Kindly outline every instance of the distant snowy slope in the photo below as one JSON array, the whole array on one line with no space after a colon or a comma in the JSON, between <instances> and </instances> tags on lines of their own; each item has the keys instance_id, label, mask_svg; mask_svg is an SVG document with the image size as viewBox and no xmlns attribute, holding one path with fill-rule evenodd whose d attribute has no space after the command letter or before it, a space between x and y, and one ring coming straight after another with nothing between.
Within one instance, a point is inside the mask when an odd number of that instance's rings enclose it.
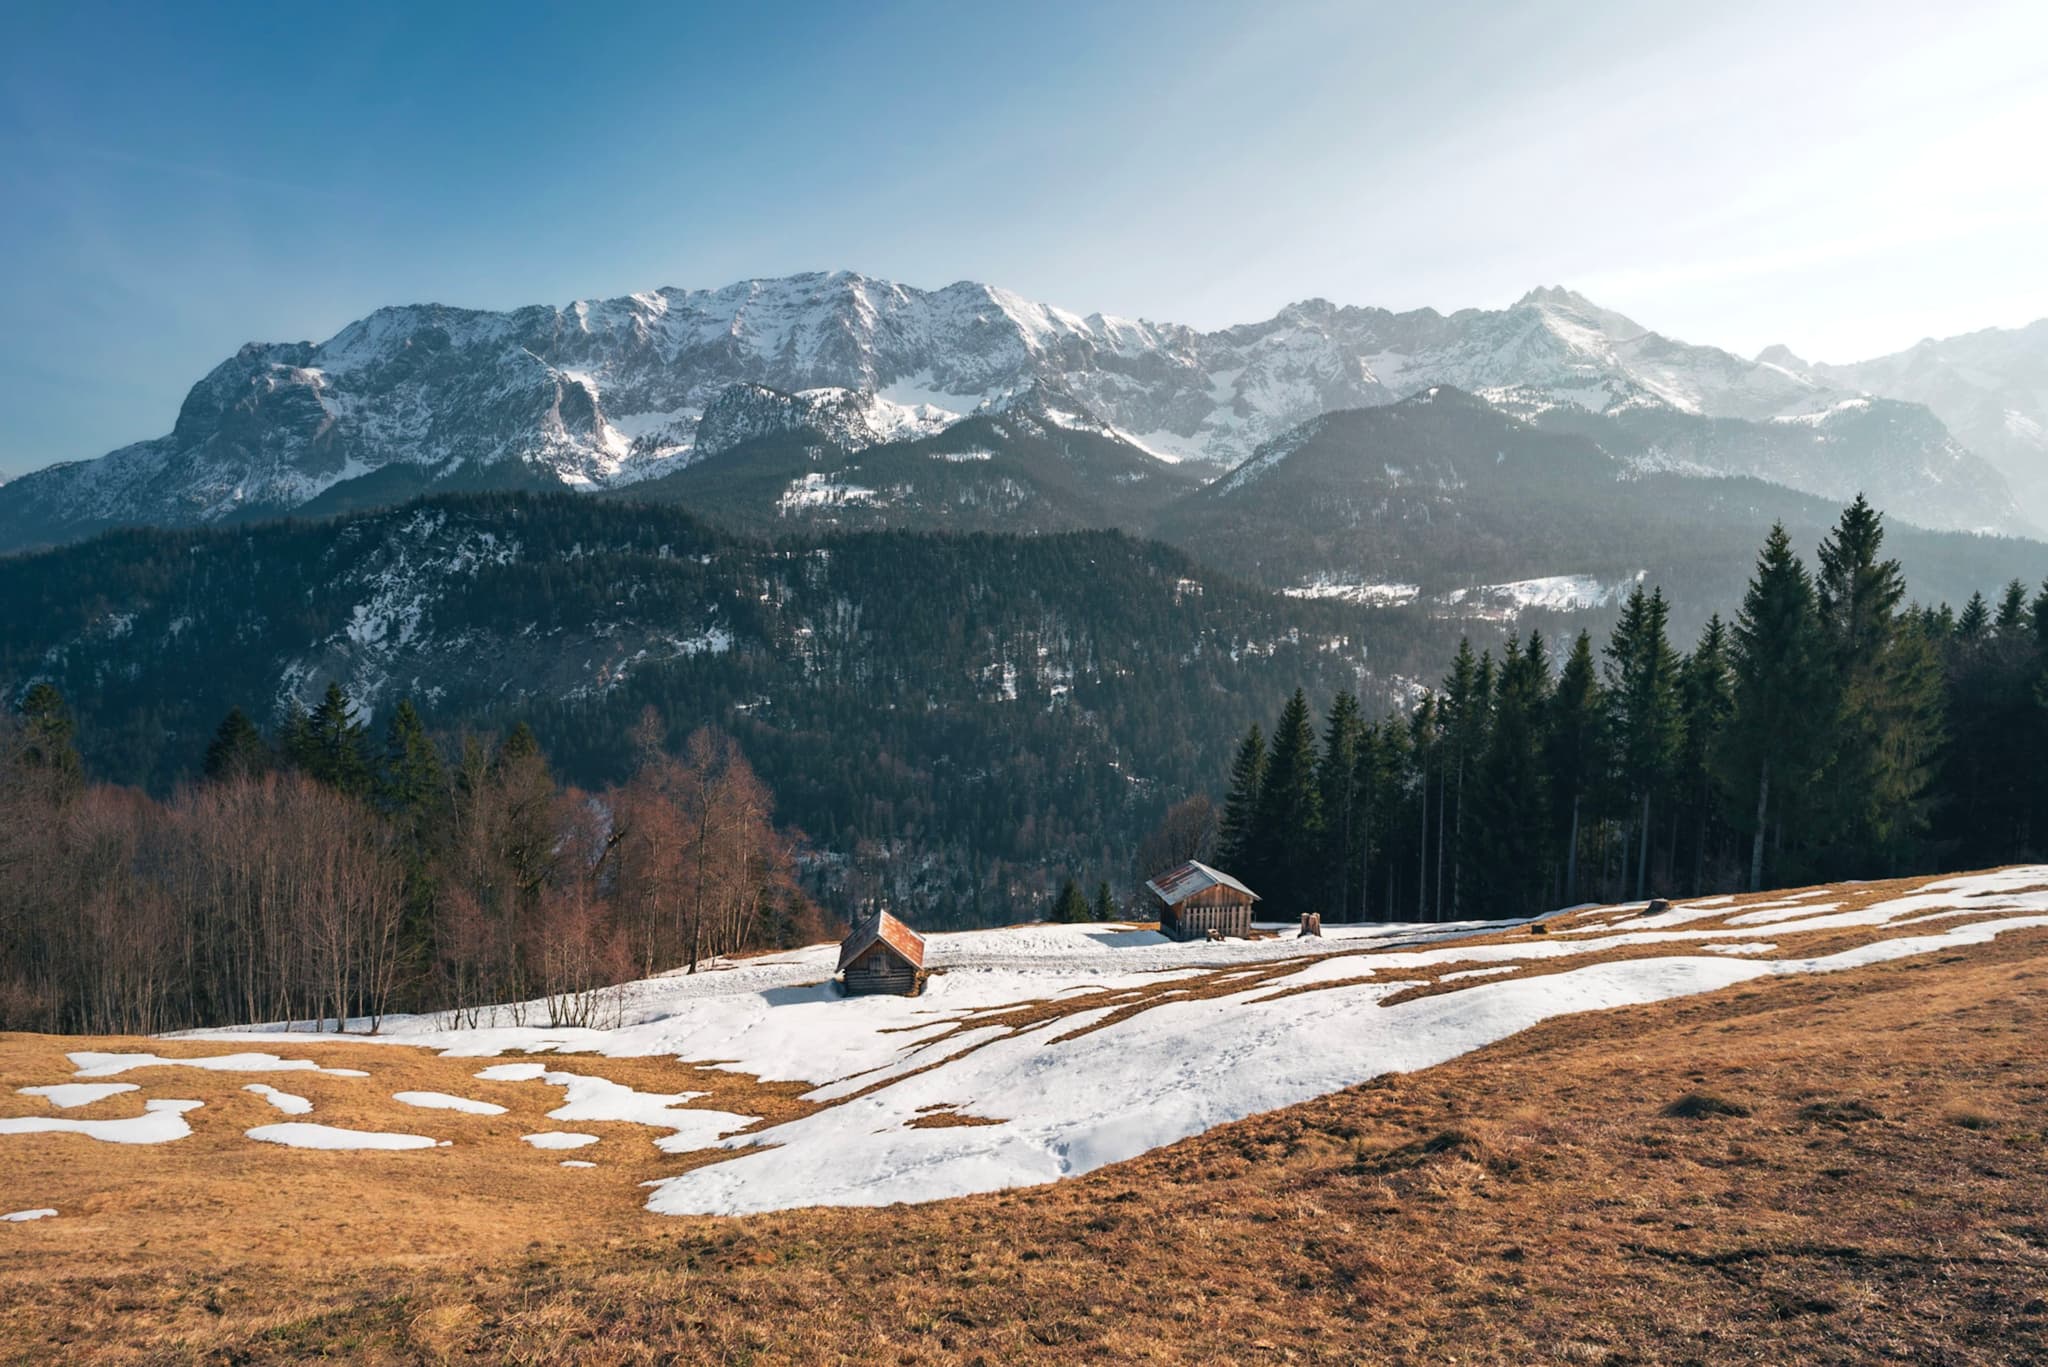
<instances>
[{"instance_id":1,"label":"distant snowy slope","mask_svg":"<svg viewBox=\"0 0 2048 1367\"><path fill-rule=\"evenodd\" d=\"M1782 347L1769 349L1760 357L1835 390L1860 391L1919 404L1931 410L1965 446L1995 466L2010 482L2025 513L2037 524L2048 525L2048 318L2019 329L1989 329L1944 339L1927 339L1904 351L1848 365L1808 364Z\"/></svg>"}]
</instances>

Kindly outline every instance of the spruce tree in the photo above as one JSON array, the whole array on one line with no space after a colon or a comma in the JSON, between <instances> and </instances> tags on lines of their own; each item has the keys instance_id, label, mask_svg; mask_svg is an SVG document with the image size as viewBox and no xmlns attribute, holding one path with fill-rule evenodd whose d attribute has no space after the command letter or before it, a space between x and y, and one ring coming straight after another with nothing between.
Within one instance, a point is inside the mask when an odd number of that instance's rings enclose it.
<instances>
[{"instance_id":1,"label":"spruce tree","mask_svg":"<svg viewBox=\"0 0 2048 1367\"><path fill-rule=\"evenodd\" d=\"M1567 904L1578 902L1578 850L1586 809L1609 762L1606 751L1605 706L1588 632L1580 631L1564 664L1548 708L1546 767L1550 782L1552 839L1563 855L1562 897Z\"/></svg>"},{"instance_id":2,"label":"spruce tree","mask_svg":"<svg viewBox=\"0 0 2048 1367\"><path fill-rule=\"evenodd\" d=\"M76 726L69 706L58 689L47 682L39 682L28 688L18 707L24 723L25 741L22 756L26 764L62 788L77 788L83 783L83 764L75 744Z\"/></svg>"},{"instance_id":3,"label":"spruce tree","mask_svg":"<svg viewBox=\"0 0 2048 1367\"><path fill-rule=\"evenodd\" d=\"M1056 922L1072 924L1085 923L1089 918L1089 904L1073 877L1068 876L1063 882L1053 907L1051 919Z\"/></svg>"},{"instance_id":4,"label":"spruce tree","mask_svg":"<svg viewBox=\"0 0 2048 1367\"><path fill-rule=\"evenodd\" d=\"M1646 596L1639 585L1632 592L1608 647L1608 697L1621 783L1638 809L1634 844L1636 897L1646 896L1654 797L1668 788L1683 741L1683 714L1678 688L1679 660L1667 637L1668 608L1659 588Z\"/></svg>"},{"instance_id":5,"label":"spruce tree","mask_svg":"<svg viewBox=\"0 0 2048 1367\"><path fill-rule=\"evenodd\" d=\"M1781 523L1769 533L1736 621L1732 638L1733 709L1719 746L1717 766L1730 799L1731 823L1751 836L1747 883L1753 892L1763 886L1766 837L1774 816L1782 833L1789 816L1797 817L1826 755L1828 732L1822 713L1829 691L1813 586Z\"/></svg>"},{"instance_id":6,"label":"spruce tree","mask_svg":"<svg viewBox=\"0 0 2048 1367\"><path fill-rule=\"evenodd\" d=\"M1305 696L1298 687L1288 702L1275 729L1261 789L1257 829L1266 888L1253 884L1272 908L1287 917L1322 909L1321 895L1324 884L1321 867L1323 832L1317 776L1317 742Z\"/></svg>"},{"instance_id":7,"label":"spruce tree","mask_svg":"<svg viewBox=\"0 0 2048 1367\"><path fill-rule=\"evenodd\" d=\"M1539 910L1548 871L1548 792L1544 770L1543 721L1548 688L1548 664L1540 635L1532 634L1526 650L1511 634L1500 663L1485 751L1476 761L1473 867L1478 914L1490 917L1524 917Z\"/></svg>"},{"instance_id":8,"label":"spruce tree","mask_svg":"<svg viewBox=\"0 0 2048 1367\"><path fill-rule=\"evenodd\" d=\"M1360 878L1363 808L1359 795L1359 755L1364 728L1356 697L1347 691L1334 698L1326 723L1318 779L1327 846L1323 859L1329 886L1323 900L1335 920L1351 920Z\"/></svg>"},{"instance_id":9,"label":"spruce tree","mask_svg":"<svg viewBox=\"0 0 2048 1367\"><path fill-rule=\"evenodd\" d=\"M367 755L365 730L356 713L355 705L338 682L330 682L321 702L307 718L295 746L300 752L294 759L313 778L352 795L363 796L370 790L371 770Z\"/></svg>"},{"instance_id":10,"label":"spruce tree","mask_svg":"<svg viewBox=\"0 0 2048 1367\"><path fill-rule=\"evenodd\" d=\"M1684 716L1684 740L1679 759L1679 799L1691 821L1693 847L1692 890L1703 891L1710 831L1717 806L1713 756L1733 709L1733 683L1728 632L1718 613L1712 614L1694 651L1682 662L1680 690Z\"/></svg>"},{"instance_id":11,"label":"spruce tree","mask_svg":"<svg viewBox=\"0 0 2048 1367\"><path fill-rule=\"evenodd\" d=\"M1222 868L1255 887L1262 869L1258 821L1267 757L1262 729L1254 722L1240 742L1232 766L1228 793L1218 832L1217 857Z\"/></svg>"},{"instance_id":12,"label":"spruce tree","mask_svg":"<svg viewBox=\"0 0 2048 1367\"><path fill-rule=\"evenodd\" d=\"M1834 743L1826 782L1828 827L1836 862L1849 873L1873 855L1895 864L1925 830L1927 810L1924 799L1941 739L1941 708L1932 678L1935 665L1924 634L1903 634L1898 609L1906 590L1899 561L1882 558L1883 518L1860 494L1844 512L1820 548L1815 590L1824 645L1837 689L1832 716ZM1980 595L1972 598L1979 622L1989 616Z\"/></svg>"},{"instance_id":13,"label":"spruce tree","mask_svg":"<svg viewBox=\"0 0 2048 1367\"><path fill-rule=\"evenodd\" d=\"M1103 879L1098 885L1093 912L1093 919L1098 922L1111 922L1119 919L1118 909L1108 881Z\"/></svg>"},{"instance_id":14,"label":"spruce tree","mask_svg":"<svg viewBox=\"0 0 2048 1367\"><path fill-rule=\"evenodd\" d=\"M260 774L271 767L272 757L269 747L254 724L239 706L232 708L220 724L207 748L204 759L204 774L209 780L218 781Z\"/></svg>"},{"instance_id":15,"label":"spruce tree","mask_svg":"<svg viewBox=\"0 0 2048 1367\"><path fill-rule=\"evenodd\" d=\"M439 752L409 698L400 700L387 727L378 786L382 800L392 810L404 813L416 812L438 801L446 789L445 767Z\"/></svg>"}]
</instances>

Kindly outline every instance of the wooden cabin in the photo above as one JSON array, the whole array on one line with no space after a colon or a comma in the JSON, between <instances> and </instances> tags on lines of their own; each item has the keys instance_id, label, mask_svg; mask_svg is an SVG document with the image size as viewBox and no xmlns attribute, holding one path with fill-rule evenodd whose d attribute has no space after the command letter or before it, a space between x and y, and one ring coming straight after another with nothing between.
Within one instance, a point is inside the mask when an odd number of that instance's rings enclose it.
<instances>
[{"instance_id":1,"label":"wooden cabin","mask_svg":"<svg viewBox=\"0 0 2048 1367\"><path fill-rule=\"evenodd\" d=\"M885 911L876 909L843 940L837 970L842 976L844 990L848 995L881 993L907 995L916 993L923 970L925 939Z\"/></svg>"},{"instance_id":2,"label":"wooden cabin","mask_svg":"<svg viewBox=\"0 0 2048 1367\"><path fill-rule=\"evenodd\" d=\"M1198 861L1189 861L1148 881L1147 888L1158 901L1161 932L1179 940L1221 936L1249 938L1253 904L1260 898L1234 877Z\"/></svg>"}]
</instances>

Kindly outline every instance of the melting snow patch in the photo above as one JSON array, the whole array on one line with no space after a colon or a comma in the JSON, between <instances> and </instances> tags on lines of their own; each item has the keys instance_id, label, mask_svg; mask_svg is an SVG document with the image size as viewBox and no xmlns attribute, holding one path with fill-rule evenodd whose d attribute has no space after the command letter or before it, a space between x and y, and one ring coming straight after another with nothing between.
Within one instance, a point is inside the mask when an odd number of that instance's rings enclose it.
<instances>
[{"instance_id":1,"label":"melting snow patch","mask_svg":"<svg viewBox=\"0 0 2048 1367\"><path fill-rule=\"evenodd\" d=\"M449 1145L449 1141L438 1141L426 1136L384 1132L366 1132L306 1122L290 1122L257 1127L244 1132L249 1139L304 1149L331 1150L410 1150Z\"/></svg>"},{"instance_id":2,"label":"melting snow patch","mask_svg":"<svg viewBox=\"0 0 2048 1367\"><path fill-rule=\"evenodd\" d=\"M138 1084L128 1083L94 1084L86 1083L70 1083L19 1088L21 1094L43 1096L58 1108L71 1108L91 1104L110 1096L138 1089Z\"/></svg>"},{"instance_id":3,"label":"melting snow patch","mask_svg":"<svg viewBox=\"0 0 2048 1367\"><path fill-rule=\"evenodd\" d=\"M536 1148L546 1150L566 1150L580 1148L599 1142L599 1136L574 1132L542 1132L522 1136L523 1140Z\"/></svg>"},{"instance_id":4,"label":"melting snow patch","mask_svg":"<svg viewBox=\"0 0 2048 1367\"><path fill-rule=\"evenodd\" d=\"M47 1132L76 1133L106 1142L137 1144L164 1143L184 1138L192 1132L182 1113L201 1107L203 1103L196 1100L150 1100L145 1103L145 1115L120 1119L83 1120L60 1117L0 1118L0 1134Z\"/></svg>"},{"instance_id":5,"label":"melting snow patch","mask_svg":"<svg viewBox=\"0 0 2048 1367\"><path fill-rule=\"evenodd\" d=\"M367 1077L367 1073L359 1070L323 1067L310 1060L299 1059L287 1060L268 1053L244 1053L193 1058L167 1058L147 1053L115 1053L81 1051L68 1054L81 1077L106 1077L145 1067L189 1067L212 1071L237 1072L310 1071L334 1076Z\"/></svg>"},{"instance_id":6,"label":"melting snow patch","mask_svg":"<svg viewBox=\"0 0 2048 1367\"><path fill-rule=\"evenodd\" d=\"M59 1212L53 1208L38 1208L7 1213L0 1216L0 1221L11 1222L28 1222L56 1216Z\"/></svg>"},{"instance_id":7,"label":"melting snow patch","mask_svg":"<svg viewBox=\"0 0 2048 1367\"><path fill-rule=\"evenodd\" d=\"M312 1102L305 1097L285 1092L265 1084L246 1084L242 1090L261 1096L275 1108L283 1113L297 1115L309 1113L313 1108Z\"/></svg>"},{"instance_id":8,"label":"melting snow patch","mask_svg":"<svg viewBox=\"0 0 2048 1367\"><path fill-rule=\"evenodd\" d=\"M406 1091L393 1094L395 1100L410 1106L431 1109L442 1109L477 1115L499 1115L505 1113L506 1108L492 1103L436 1092Z\"/></svg>"},{"instance_id":9,"label":"melting snow patch","mask_svg":"<svg viewBox=\"0 0 2048 1367\"><path fill-rule=\"evenodd\" d=\"M559 1165L565 1168L587 1169L596 1167L595 1163L583 1160L563 1160Z\"/></svg>"},{"instance_id":10,"label":"melting snow patch","mask_svg":"<svg viewBox=\"0 0 2048 1367\"><path fill-rule=\"evenodd\" d=\"M538 1064L518 1063L492 1066L476 1074L480 1079L502 1081L536 1080L565 1089L565 1105L549 1112L548 1118L564 1121L632 1123L671 1130L671 1134L655 1142L663 1152L677 1153L707 1147L719 1138L754 1124L758 1118L720 1111L684 1109L682 1105L704 1093L692 1092L665 1095L641 1093L603 1078L578 1073L550 1071Z\"/></svg>"}]
</instances>

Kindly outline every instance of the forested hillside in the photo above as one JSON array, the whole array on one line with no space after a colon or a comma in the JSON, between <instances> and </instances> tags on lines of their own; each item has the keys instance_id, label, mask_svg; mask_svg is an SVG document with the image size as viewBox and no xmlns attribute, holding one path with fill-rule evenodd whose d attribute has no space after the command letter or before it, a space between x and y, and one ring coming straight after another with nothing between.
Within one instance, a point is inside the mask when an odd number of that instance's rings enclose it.
<instances>
[{"instance_id":1,"label":"forested hillside","mask_svg":"<svg viewBox=\"0 0 2048 1367\"><path fill-rule=\"evenodd\" d=\"M564 777L589 787L620 780L633 764L629 733L650 704L679 736L706 724L732 733L777 796L779 817L860 870L864 883L929 924L973 924L1035 911L1058 869L1129 883L1131 851L1171 801L1208 785L1232 736L1304 683L1319 694L1351 688L1382 709L1456 641L1456 626L1419 612L1292 600L1243 587L1169 548L1111 532L1021 537L863 533L773 544L718 531L680 510L575 498L498 496L436 499L391 512L209 532L122 532L42 556L0 560L0 600L8 604L0 673L16 699L31 679L52 683L70 706L88 773L166 794L196 773L220 718L238 706L275 738L294 700L309 708L337 681L376 732L405 697L441 736L528 721Z\"/></svg>"}]
</instances>

